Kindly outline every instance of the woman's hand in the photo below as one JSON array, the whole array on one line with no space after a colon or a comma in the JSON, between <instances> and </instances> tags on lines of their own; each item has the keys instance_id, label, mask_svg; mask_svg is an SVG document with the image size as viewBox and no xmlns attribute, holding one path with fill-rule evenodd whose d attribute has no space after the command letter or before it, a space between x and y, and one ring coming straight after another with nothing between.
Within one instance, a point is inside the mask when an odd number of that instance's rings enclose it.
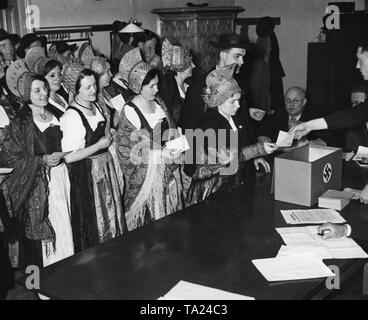
<instances>
[{"instance_id":1,"label":"woman's hand","mask_svg":"<svg viewBox=\"0 0 368 320\"><path fill-rule=\"evenodd\" d=\"M276 151L279 147L280 146L278 146L274 143L265 142L264 144L264 148L267 154L271 154Z\"/></svg>"},{"instance_id":2,"label":"woman's hand","mask_svg":"<svg viewBox=\"0 0 368 320\"><path fill-rule=\"evenodd\" d=\"M169 162L172 162L177 159L181 156L182 152L179 150L167 149L166 146L163 150L162 148L162 155L165 160Z\"/></svg>"},{"instance_id":3,"label":"woman's hand","mask_svg":"<svg viewBox=\"0 0 368 320\"><path fill-rule=\"evenodd\" d=\"M208 157L210 161L210 164L217 164L217 162L222 165L227 165L233 161L235 156L235 153L229 150L225 149L220 149L218 152L215 148L209 147L208 150ZM212 163L214 159L215 159L219 160L214 162L216 163Z\"/></svg>"},{"instance_id":4,"label":"woman's hand","mask_svg":"<svg viewBox=\"0 0 368 320\"><path fill-rule=\"evenodd\" d=\"M271 168L268 162L263 158L258 158L254 160L254 164L257 171L261 170L260 169L260 166L262 166L267 174L271 172Z\"/></svg>"},{"instance_id":5,"label":"woman's hand","mask_svg":"<svg viewBox=\"0 0 368 320\"><path fill-rule=\"evenodd\" d=\"M360 202L366 204L368 204L368 184L367 184L362 191L362 193L360 197Z\"/></svg>"},{"instance_id":6,"label":"woman's hand","mask_svg":"<svg viewBox=\"0 0 368 320\"><path fill-rule=\"evenodd\" d=\"M105 136L100 139L97 143L98 147L99 150L108 148L112 143L113 139L112 140L112 135L107 135L109 136Z\"/></svg>"},{"instance_id":7,"label":"woman's hand","mask_svg":"<svg viewBox=\"0 0 368 320\"><path fill-rule=\"evenodd\" d=\"M54 167L58 166L61 162L62 157L63 157L62 153L58 152L56 152L50 155L44 155L42 158L43 162L48 166L50 167Z\"/></svg>"}]
</instances>

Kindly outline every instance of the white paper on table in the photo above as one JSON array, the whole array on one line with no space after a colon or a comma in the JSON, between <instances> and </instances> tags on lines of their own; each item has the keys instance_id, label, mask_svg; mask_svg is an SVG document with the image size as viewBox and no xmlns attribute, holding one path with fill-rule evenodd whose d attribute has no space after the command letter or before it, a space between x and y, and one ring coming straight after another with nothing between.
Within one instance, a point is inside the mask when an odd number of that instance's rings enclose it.
<instances>
[{"instance_id":1,"label":"white paper on table","mask_svg":"<svg viewBox=\"0 0 368 320\"><path fill-rule=\"evenodd\" d=\"M332 223L342 223L346 222L344 218L336 211L332 209L310 209L308 210L281 210L281 213L285 220L287 224L297 225L300 224L321 224L329 222Z\"/></svg>"},{"instance_id":2,"label":"white paper on table","mask_svg":"<svg viewBox=\"0 0 368 320\"><path fill-rule=\"evenodd\" d=\"M322 260L328 259L332 259L332 257L330 253L326 248L322 247L313 247L293 246L281 246L281 247L277 255L277 257L289 257L297 255L309 253L313 253Z\"/></svg>"},{"instance_id":3,"label":"white paper on table","mask_svg":"<svg viewBox=\"0 0 368 320\"><path fill-rule=\"evenodd\" d=\"M11 173L14 169L15 168L0 168L0 175L6 175Z\"/></svg>"},{"instance_id":4,"label":"white paper on table","mask_svg":"<svg viewBox=\"0 0 368 320\"><path fill-rule=\"evenodd\" d=\"M123 94L120 94L110 100L111 103L116 110L121 111L124 106L127 103L122 95Z\"/></svg>"},{"instance_id":5,"label":"white paper on table","mask_svg":"<svg viewBox=\"0 0 368 320\"><path fill-rule=\"evenodd\" d=\"M183 281L181 281L163 297L159 298L159 300L254 300L254 298L232 293L221 290L216 289Z\"/></svg>"},{"instance_id":6,"label":"white paper on table","mask_svg":"<svg viewBox=\"0 0 368 320\"><path fill-rule=\"evenodd\" d=\"M276 144L277 145L280 147L288 147L292 146L295 135L295 133L291 134L287 133L289 132L280 131L278 137Z\"/></svg>"},{"instance_id":7,"label":"white paper on table","mask_svg":"<svg viewBox=\"0 0 368 320\"><path fill-rule=\"evenodd\" d=\"M184 152L190 149L190 147L187 140L185 135L183 135L179 137L166 143L166 148L170 150L174 150Z\"/></svg>"},{"instance_id":8,"label":"white paper on table","mask_svg":"<svg viewBox=\"0 0 368 320\"><path fill-rule=\"evenodd\" d=\"M290 257L279 257L268 259L253 260L252 262L262 274L268 282L279 281L299 280L331 277L335 274L324 264L320 258L313 253L305 253L307 254L297 255Z\"/></svg>"},{"instance_id":9,"label":"white paper on table","mask_svg":"<svg viewBox=\"0 0 368 320\"><path fill-rule=\"evenodd\" d=\"M325 248L330 254L333 259L347 259L364 258L368 258L367 254L353 239L346 237L329 239L327 240L322 239L322 237L318 235L318 226L309 226L307 227L300 227L278 228L276 230L280 235L287 246L294 247L312 247Z\"/></svg>"}]
</instances>

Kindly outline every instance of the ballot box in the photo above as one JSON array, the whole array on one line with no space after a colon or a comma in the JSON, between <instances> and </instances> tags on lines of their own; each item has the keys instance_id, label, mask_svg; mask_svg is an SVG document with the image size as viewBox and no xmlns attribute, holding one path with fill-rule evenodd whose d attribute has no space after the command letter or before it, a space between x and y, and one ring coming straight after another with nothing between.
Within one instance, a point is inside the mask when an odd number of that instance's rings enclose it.
<instances>
[{"instance_id":1,"label":"ballot box","mask_svg":"<svg viewBox=\"0 0 368 320\"><path fill-rule=\"evenodd\" d=\"M310 145L306 145L291 152L285 153L275 158L274 169L274 188L275 200L306 206L312 206L318 202L318 198L328 190L331 189L337 190L341 188L342 174L342 150L337 148Z\"/></svg>"}]
</instances>

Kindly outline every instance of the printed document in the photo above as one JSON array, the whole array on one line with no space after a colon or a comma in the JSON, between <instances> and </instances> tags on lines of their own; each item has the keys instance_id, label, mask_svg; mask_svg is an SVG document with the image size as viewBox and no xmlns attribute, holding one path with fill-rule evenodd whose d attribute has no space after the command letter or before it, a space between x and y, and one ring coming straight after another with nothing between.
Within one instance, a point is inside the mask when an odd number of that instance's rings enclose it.
<instances>
[{"instance_id":1,"label":"printed document","mask_svg":"<svg viewBox=\"0 0 368 320\"><path fill-rule=\"evenodd\" d=\"M332 223L342 223L346 222L344 218L336 211L332 209L311 209L309 210L281 210L281 213L285 220L287 224L297 225L300 224L321 224L329 222Z\"/></svg>"}]
</instances>

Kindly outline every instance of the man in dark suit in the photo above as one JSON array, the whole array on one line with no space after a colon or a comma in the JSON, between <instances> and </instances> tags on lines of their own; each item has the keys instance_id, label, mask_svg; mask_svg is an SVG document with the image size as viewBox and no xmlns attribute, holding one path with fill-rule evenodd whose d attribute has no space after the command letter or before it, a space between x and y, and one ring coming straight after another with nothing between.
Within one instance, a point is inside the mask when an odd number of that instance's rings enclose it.
<instances>
[{"instance_id":1,"label":"man in dark suit","mask_svg":"<svg viewBox=\"0 0 368 320\"><path fill-rule=\"evenodd\" d=\"M355 128L348 129L344 135L345 139L344 140L344 145L343 147L345 152L357 151L359 146L363 146L368 147L368 130L367 123L363 123L363 124ZM351 92L351 97L352 107L357 107L360 103L364 103L368 96L368 86L365 84L360 84L354 86Z\"/></svg>"},{"instance_id":2,"label":"man in dark suit","mask_svg":"<svg viewBox=\"0 0 368 320\"><path fill-rule=\"evenodd\" d=\"M353 108L347 108L343 110L324 117L316 119L300 124L293 128L292 132L295 132L298 139L304 136L315 130L323 130L327 129L331 130L335 130L353 128L368 122L368 100L367 100ZM360 41L356 54L358 60L356 68L359 69L365 81L368 81L368 37ZM360 199L362 203L368 204L368 183L364 188Z\"/></svg>"},{"instance_id":3,"label":"man in dark suit","mask_svg":"<svg viewBox=\"0 0 368 320\"><path fill-rule=\"evenodd\" d=\"M293 127L300 122L304 122L312 119L313 118L310 113L307 106L307 100L305 90L299 87L291 87L286 91L285 96L285 108L280 109L266 119L264 121L257 129L256 133L259 141L271 141L276 142L280 130L287 132Z\"/></svg>"},{"instance_id":4,"label":"man in dark suit","mask_svg":"<svg viewBox=\"0 0 368 320\"><path fill-rule=\"evenodd\" d=\"M206 109L205 104L202 98L204 88L206 87L206 79L209 73L216 68L223 68L235 64L237 66L234 72L234 77L243 91L245 91L244 85L237 76L240 69L244 62L244 56L249 45L240 35L234 34L222 34L219 38L218 43L210 42L220 51L218 64L208 72L201 72L194 78L186 93L186 96L179 121L178 126L186 130L190 129L194 130L200 127L202 117ZM250 120L249 111L246 105L244 97L240 103L241 106L239 111L247 126L247 134L248 144L251 144L255 142L255 132L254 127ZM185 173L190 176L192 176L195 169L195 164L187 164L185 167ZM255 163L257 169L260 164L264 167L266 171L269 171L269 165L262 159L257 159ZM193 155L197 152L192 149Z\"/></svg>"}]
</instances>

